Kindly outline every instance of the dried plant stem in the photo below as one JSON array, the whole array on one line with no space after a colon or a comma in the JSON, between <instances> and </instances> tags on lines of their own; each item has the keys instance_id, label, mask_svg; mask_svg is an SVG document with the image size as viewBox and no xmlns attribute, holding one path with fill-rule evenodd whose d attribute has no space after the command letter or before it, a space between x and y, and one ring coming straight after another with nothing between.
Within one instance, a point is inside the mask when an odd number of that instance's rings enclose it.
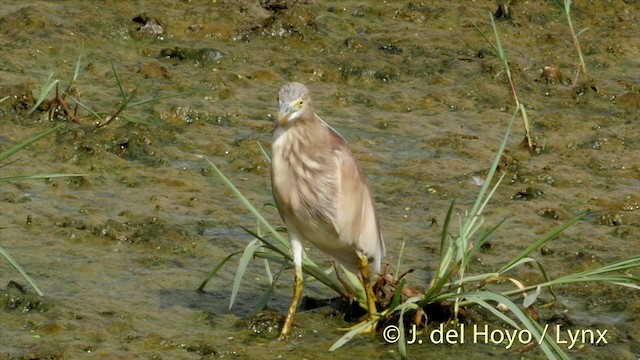
<instances>
[{"instance_id":1,"label":"dried plant stem","mask_svg":"<svg viewBox=\"0 0 640 360\"><path fill-rule=\"evenodd\" d=\"M575 33L572 23L570 13L571 4L571 0L564 0L565 12L568 23L571 33L574 46L578 54L580 61L573 83L574 87L576 85L581 71L584 75L585 82L588 79L586 67L578 38L578 34ZM585 30L585 29L580 32Z\"/></svg>"}]
</instances>

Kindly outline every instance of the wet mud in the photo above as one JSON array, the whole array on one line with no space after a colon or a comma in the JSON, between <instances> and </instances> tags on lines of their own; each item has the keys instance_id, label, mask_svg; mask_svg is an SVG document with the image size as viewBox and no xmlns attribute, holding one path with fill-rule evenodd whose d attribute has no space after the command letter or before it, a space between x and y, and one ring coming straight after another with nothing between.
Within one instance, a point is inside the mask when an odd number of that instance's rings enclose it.
<instances>
[{"instance_id":1,"label":"wet mud","mask_svg":"<svg viewBox=\"0 0 640 360\"><path fill-rule=\"evenodd\" d=\"M571 16L579 38L587 69L573 84L579 61L560 2L514 2L505 7L493 2L424 2L237 0L237 1L84 2L4 1L0 11L0 100L0 150L4 150L60 123L64 127L1 164L0 177L44 173L78 173L86 176L0 183L0 245L25 268L46 294L39 298L7 262L0 260L0 359L153 358L321 358L349 325L332 306L322 306L297 314L293 338L288 344L273 342L273 329L290 302L292 271L285 271L269 305L270 312L254 315L254 306L268 286L263 264L257 261L251 265L233 309L228 308L235 261L224 267L202 292L194 291L210 270L229 253L242 250L251 239L239 226L255 227L255 221L198 155L210 157L256 206L271 202L268 164L257 142L268 145L280 86L289 81L301 81L310 88L318 114L344 135L367 172L379 211L388 254L384 261L394 267L403 240L407 244L401 266L416 269L407 279L416 288L425 289L437 264L440 230L451 201L456 198L456 213L470 209L479 190L476 179L485 176L515 108L503 66L477 28L491 35L490 13L499 15L498 26L521 102L526 107L536 144L534 153L523 147L524 129L517 119L500 166L507 176L486 210L486 228L508 218L471 267L477 272L495 270L552 228L583 212L588 215L536 254L552 277L581 271L640 252L640 115L639 4L634 1L574 3ZM575 358L637 358L640 353L640 295L631 289L587 283L555 289L559 298L551 308L539 309L542 319L577 329L607 330L607 345L586 343L568 351ZM504 344L435 344L427 341L409 346L411 355L456 358L473 353L478 357L541 358L542 352L519 345L507 350ZM335 359L396 357L397 345L362 335L329 356ZM319 300L336 296L319 284L309 283L304 293ZM59 81L35 111L30 113L48 79ZM538 269L523 267L513 276L539 282ZM280 227L281 221L272 207L264 207L265 215ZM313 248L307 253L328 267L330 260Z\"/></svg>"}]
</instances>

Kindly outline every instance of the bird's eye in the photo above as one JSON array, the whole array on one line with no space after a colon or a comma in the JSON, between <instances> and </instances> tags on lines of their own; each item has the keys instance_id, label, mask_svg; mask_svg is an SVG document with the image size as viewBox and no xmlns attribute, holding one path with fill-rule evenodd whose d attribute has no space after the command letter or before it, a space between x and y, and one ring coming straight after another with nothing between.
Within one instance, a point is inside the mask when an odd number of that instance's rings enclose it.
<instances>
[{"instance_id":1,"label":"bird's eye","mask_svg":"<svg viewBox=\"0 0 640 360\"><path fill-rule=\"evenodd\" d=\"M298 102L298 106L301 107L303 106L304 102L304 100L299 100Z\"/></svg>"}]
</instances>

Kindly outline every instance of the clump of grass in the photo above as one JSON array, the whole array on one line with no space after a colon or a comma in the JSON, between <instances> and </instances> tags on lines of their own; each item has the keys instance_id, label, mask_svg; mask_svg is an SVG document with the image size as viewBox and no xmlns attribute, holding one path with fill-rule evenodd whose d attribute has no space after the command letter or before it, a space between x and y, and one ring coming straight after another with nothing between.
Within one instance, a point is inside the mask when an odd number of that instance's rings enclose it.
<instances>
[{"instance_id":1,"label":"clump of grass","mask_svg":"<svg viewBox=\"0 0 640 360\"><path fill-rule=\"evenodd\" d=\"M49 93L55 88L55 97L50 101L48 113L49 120L52 122L59 112L76 123L80 123L77 114L77 104L72 113L66 101L67 94L73 92L78 93L78 91L73 87L79 76L82 56L79 55L72 78L67 86L67 90L60 92L59 87L60 79L53 79L54 72L50 73L47 79L40 87L40 89L34 105L26 114L29 115L39 108L46 100Z\"/></svg>"},{"instance_id":2,"label":"clump of grass","mask_svg":"<svg viewBox=\"0 0 640 360\"><path fill-rule=\"evenodd\" d=\"M83 109L98 120L95 125L99 128L107 125L117 118L122 118L126 121L137 124L154 125L153 123L122 114L124 111L141 105L167 98L185 95L185 94L173 94L144 100L134 101L136 90L128 94L125 91L119 76L113 63L111 65L120 94L122 102L114 111L105 114L112 114L105 117L104 113L99 113L80 101L75 85L80 75L82 56L79 54L75 67L74 72L65 89L60 90L60 80L54 78L54 72L50 73L46 80L40 86L37 95L36 101L26 115L30 115L41 107L45 102L49 102L48 113L49 120L53 121L57 116L64 117L76 123L80 123L81 118L78 114L78 108ZM0 163L39 140L60 129L64 125L60 124L52 128L42 132L22 143L0 153ZM72 174L53 173L49 174L32 174L7 177L0 177L0 182L11 182L38 179L48 179L62 177L84 176L84 174ZM38 294L43 295L41 290L18 263L6 250L0 247L0 255L6 259L23 277ZM49 95L55 88L55 95L52 99L48 99ZM68 102L70 99L75 105L72 110ZM9 97L3 97L0 102L5 100ZM9 165L5 164L0 167Z\"/></svg>"},{"instance_id":3,"label":"clump of grass","mask_svg":"<svg viewBox=\"0 0 640 360\"><path fill-rule=\"evenodd\" d=\"M0 153L0 163L11 156L26 148L30 145L54 132L58 130L62 125L61 124L44 131L34 136L22 143L12 147ZM11 182L38 179L48 179L62 177L69 177L86 176L83 174L74 174L52 173L47 174L40 174L24 175L9 177L0 177L0 182ZM0 245L0 253L20 274L41 297L44 294L33 280L24 270L14 258L4 249Z\"/></svg>"},{"instance_id":4,"label":"clump of grass","mask_svg":"<svg viewBox=\"0 0 640 360\"><path fill-rule=\"evenodd\" d=\"M28 116L33 113L46 99L49 94L53 88L57 86L59 80L57 79L51 80L55 72L51 72L48 77L41 86L38 94L37 99L34 105L27 113Z\"/></svg>"},{"instance_id":5,"label":"clump of grass","mask_svg":"<svg viewBox=\"0 0 640 360\"><path fill-rule=\"evenodd\" d=\"M143 100L134 101L137 91L137 87L129 93L126 92L113 62L111 62L111 66L119 93L121 100L120 104L114 110L106 112L98 112L80 100L79 96L79 92L75 89L74 85L78 78L80 73L82 57L80 55L77 60L73 76L65 90L59 90L60 79L53 79L53 71L40 87L34 106L29 110L28 114L32 113L40 107L47 99L52 90L55 88L55 96L50 100L49 111L49 120L53 120L58 112L62 112L63 115L75 123L81 123L81 118L77 113L79 108L85 110L89 115L95 119L95 127L100 128L106 126L118 118L120 118L130 123L153 126L157 126L152 122L148 121L129 115L124 114L125 111L142 105L173 97L182 96L202 91L198 90L192 92L166 95ZM72 112L67 100L71 100L75 105Z\"/></svg>"},{"instance_id":6,"label":"clump of grass","mask_svg":"<svg viewBox=\"0 0 640 360\"><path fill-rule=\"evenodd\" d=\"M406 343L404 339L407 319L414 319L418 328L428 305L440 303L453 303L453 314L450 321L457 323L459 310L463 307L477 306L488 311L501 321L515 329L528 331L547 357L551 359L568 357L564 351L536 320L532 319L524 309L532 309L543 289L548 289L554 297L553 287L584 282L604 282L640 290L639 277L627 275L629 270L640 268L640 255L623 259L592 269L551 279L544 267L543 263L531 255L548 242L556 238L566 229L582 219L584 214L579 215L548 232L503 265L495 272L476 274L470 274L469 264L489 238L502 226L504 220L487 230L479 233L484 221L482 214L505 174L494 180L500 159L505 148L511 126L516 118L514 113L490 170L471 210L458 217L458 230L454 231L451 224L454 207L453 201L444 220L440 243L440 260L429 286L424 293L410 297L402 302L399 295L405 285L405 280L400 281L395 295L387 309L382 312L380 319L364 321L355 326L329 349L336 350L348 342L363 329L369 328L376 322L387 322L395 318L399 332L398 345L400 354L403 358L407 357ZM544 281L534 284L527 284L507 273L525 264L531 264L538 268ZM504 284L493 287L497 283L514 283L513 289L504 290Z\"/></svg>"},{"instance_id":7,"label":"clump of grass","mask_svg":"<svg viewBox=\"0 0 640 360\"><path fill-rule=\"evenodd\" d=\"M136 95L137 87L128 94L126 93L113 63L111 62L112 69L119 91L122 102L118 108L110 115L103 117L83 104L82 104L76 99L72 99L75 101L81 106L91 113L97 120L96 127L100 128L107 125L120 116L126 121L132 123L145 125L156 126L154 123L131 116L122 114L126 110L145 104L158 101L162 99L185 95L187 94L172 94L145 100L133 101Z\"/></svg>"}]
</instances>

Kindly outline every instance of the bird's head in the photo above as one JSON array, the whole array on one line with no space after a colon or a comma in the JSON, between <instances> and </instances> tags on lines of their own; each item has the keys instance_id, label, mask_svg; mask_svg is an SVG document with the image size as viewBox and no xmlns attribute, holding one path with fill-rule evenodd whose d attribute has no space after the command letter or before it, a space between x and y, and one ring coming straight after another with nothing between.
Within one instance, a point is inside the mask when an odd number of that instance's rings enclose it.
<instances>
[{"instance_id":1,"label":"bird's head","mask_svg":"<svg viewBox=\"0 0 640 360\"><path fill-rule=\"evenodd\" d=\"M278 99L279 103L279 109L276 126L287 126L313 113L313 109L309 92L306 86L300 83L294 82L285 84L280 90Z\"/></svg>"}]
</instances>

